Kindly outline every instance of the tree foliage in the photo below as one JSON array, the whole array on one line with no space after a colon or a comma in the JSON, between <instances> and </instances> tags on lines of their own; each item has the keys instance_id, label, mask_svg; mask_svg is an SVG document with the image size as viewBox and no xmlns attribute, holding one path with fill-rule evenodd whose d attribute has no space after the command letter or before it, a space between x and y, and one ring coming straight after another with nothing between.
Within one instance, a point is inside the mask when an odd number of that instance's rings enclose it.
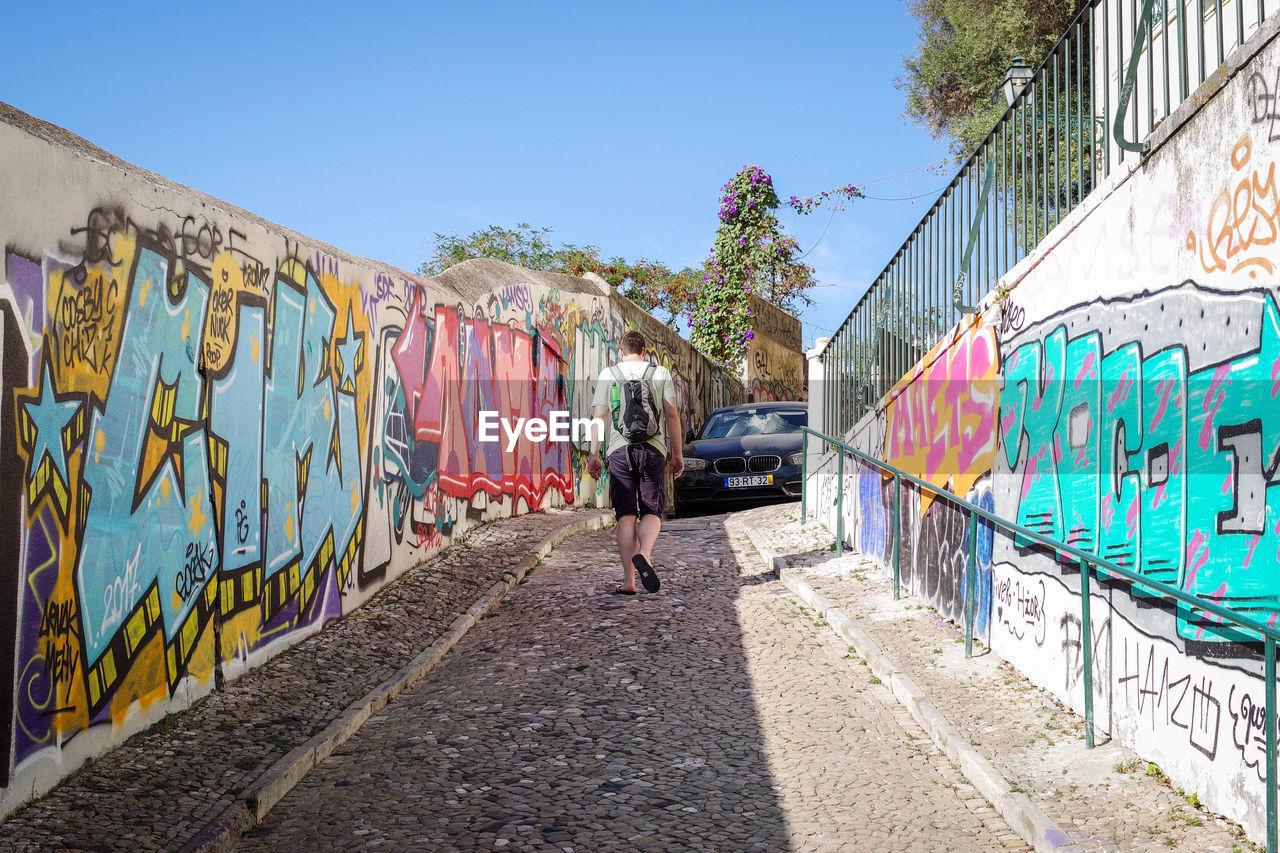
<instances>
[{"instance_id":1,"label":"tree foliage","mask_svg":"<svg viewBox=\"0 0 1280 853\"><path fill-rule=\"evenodd\" d=\"M780 203L770 176L757 166L748 164L723 186L716 237L691 314L691 343L714 363L735 370L753 336L749 298L752 293L788 311L812 303L806 292L815 282L813 268L799 261L798 241L784 233L775 213Z\"/></svg>"},{"instance_id":2,"label":"tree foliage","mask_svg":"<svg viewBox=\"0 0 1280 853\"><path fill-rule=\"evenodd\" d=\"M689 313L695 292L701 281L702 271L689 268L673 271L662 263L647 259L630 262L622 258L602 259L598 246L568 244L554 245L548 237L551 227L534 228L529 223L519 223L513 228L492 225L463 237L451 234L435 233L431 259L420 267L420 273L436 276L449 267L472 258L488 258L500 260L529 269L581 276L588 272L595 273L650 313L665 312L668 325L674 326Z\"/></svg>"},{"instance_id":3,"label":"tree foliage","mask_svg":"<svg viewBox=\"0 0 1280 853\"><path fill-rule=\"evenodd\" d=\"M1070 25L1081 4L1079 0L911 0L910 11L919 23L919 40L914 54L904 58L904 72L895 82L906 97L905 115L928 129L935 139L950 138L952 152L960 157L976 149L1008 106L999 89L1012 60L1020 56L1033 68L1037 67Z\"/></svg>"}]
</instances>

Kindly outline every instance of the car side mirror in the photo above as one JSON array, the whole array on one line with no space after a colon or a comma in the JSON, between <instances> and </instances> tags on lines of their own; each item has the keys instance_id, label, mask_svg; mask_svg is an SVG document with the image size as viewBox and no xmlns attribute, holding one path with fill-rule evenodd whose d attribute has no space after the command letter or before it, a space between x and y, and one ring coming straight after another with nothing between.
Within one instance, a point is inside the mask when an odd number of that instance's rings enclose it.
<instances>
[{"instance_id":1,"label":"car side mirror","mask_svg":"<svg viewBox=\"0 0 1280 853\"><path fill-rule=\"evenodd\" d=\"M690 429L685 433L684 441L686 444L691 443L696 440L696 434L694 430Z\"/></svg>"}]
</instances>

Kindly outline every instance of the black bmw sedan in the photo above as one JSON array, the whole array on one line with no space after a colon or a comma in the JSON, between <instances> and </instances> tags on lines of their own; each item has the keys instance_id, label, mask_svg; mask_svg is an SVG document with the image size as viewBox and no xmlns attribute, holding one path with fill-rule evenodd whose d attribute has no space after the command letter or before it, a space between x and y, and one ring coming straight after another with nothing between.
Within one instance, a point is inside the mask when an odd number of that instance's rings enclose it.
<instances>
[{"instance_id":1,"label":"black bmw sedan","mask_svg":"<svg viewBox=\"0 0 1280 853\"><path fill-rule=\"evenodd\" d=\"M800 497L802 438L800 428L807 424L807 404L802 402L765 402L743 404L714 410L699 432L689 431L684 448L684 472L675 482L675 511L682 512L713 505L793 499Z\"/></svg>"}]
</instances>

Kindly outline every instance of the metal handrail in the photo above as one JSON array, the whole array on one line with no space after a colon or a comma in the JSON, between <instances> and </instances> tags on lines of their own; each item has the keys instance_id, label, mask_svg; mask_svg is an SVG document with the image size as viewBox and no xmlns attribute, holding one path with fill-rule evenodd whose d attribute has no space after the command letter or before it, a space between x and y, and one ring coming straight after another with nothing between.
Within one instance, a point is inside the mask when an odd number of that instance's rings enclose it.
<instances>
[{"instance_id":1,"label":"metal handrail","mask_svg":"<svg viewBox=\"0 0 1280 853\"><path fill-rule=\"evenodd\" d=\"M1081 625L1084 690L1086 748L1094 748L1093 695L1090 598L1090 586L1093 569L1100 568L1155 592L1159 596L1173 599L1216 616L1219 620L1259 634L1265 641L1264 669L1266 753L1267 850L1278 850L1277 790L1276 673L1276 645L1280 638L1280 631L1220 605L1159 581L1145 577L1094 553L1073 546L1008 520L833 437L807 427L802 427L802 463L801 524L807 519L808 463L808 437L812 435L841 450L838 458L837 521L837 556L843 554L843 536L844 458L847 453L894 476L895 498L890 528L893 532L893 598L899 598L901 585L899 524L901 483L905 480L969 512L968 556L964 588L965 637L965 658L972 657L977 526L978 518L1062 553L1076 557L1080 564L1081 588Z\"/></svg>"},{"instance_id":2,"label":"metal handrail","mask_svg":"<svg viewBox=\"0 0 1280 853\"><path fill-rule=\"evenodd\" d=\"M1277 0L1234 0L1234 7L1197 0L1088 0L1026 85L893 254L831 336L825 360L829 366L823 397L825 423L841 434L857 422L917 359L931 348L970 306L980 305L982 298L1121 165L1144 157L1145 139L1184 102L1277 10Z\"/></svg>"}]
</instances>

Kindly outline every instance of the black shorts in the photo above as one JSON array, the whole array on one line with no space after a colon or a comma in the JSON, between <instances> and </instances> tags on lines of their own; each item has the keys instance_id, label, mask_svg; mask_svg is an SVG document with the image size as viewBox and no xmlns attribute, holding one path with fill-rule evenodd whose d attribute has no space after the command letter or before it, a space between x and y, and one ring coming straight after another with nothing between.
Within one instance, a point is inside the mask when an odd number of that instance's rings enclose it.
<instances>
[{"instance_id":1,"label":"black shorts","mask_svg":"<svg viewBox=\"0 0 1280 853\"><path fill-rule=\"evenodd\" d=\"M617 518L632 515L644 516L650 514L661 515L666 505L666 454L648 444L620 448L608 457L608 469L610 476L609 495ZM628 457L629 452L634 468Z\"/></svg>"}]
</instances>

